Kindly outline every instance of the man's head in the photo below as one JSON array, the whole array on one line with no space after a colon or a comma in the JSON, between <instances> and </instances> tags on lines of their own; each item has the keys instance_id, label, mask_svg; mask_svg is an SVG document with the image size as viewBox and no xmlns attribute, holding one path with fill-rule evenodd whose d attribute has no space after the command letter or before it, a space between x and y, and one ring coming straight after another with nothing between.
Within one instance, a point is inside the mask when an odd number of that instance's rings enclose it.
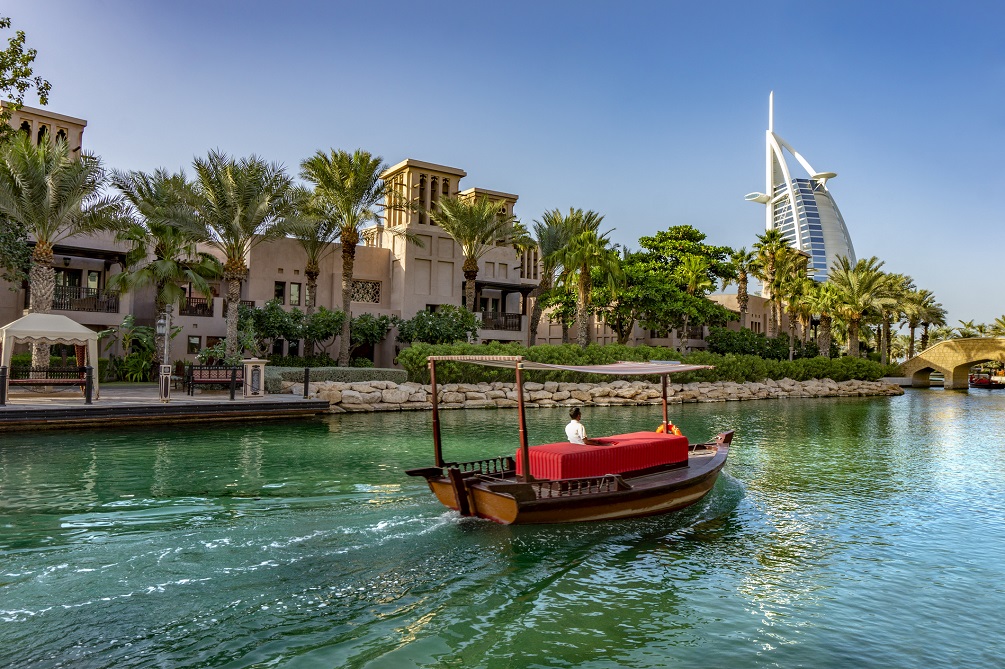
<instances>
[{"instance_id":1,"label":"man's head","mask_svg":"<svg viewBox=\"0 0 1005 669\"><path fill-rule=\"evenodd\" d=\"M581 410L577 407L572 407L569 412L570 418L574 420L579 420L581 417Z\"/></svg>"}]
</instances>

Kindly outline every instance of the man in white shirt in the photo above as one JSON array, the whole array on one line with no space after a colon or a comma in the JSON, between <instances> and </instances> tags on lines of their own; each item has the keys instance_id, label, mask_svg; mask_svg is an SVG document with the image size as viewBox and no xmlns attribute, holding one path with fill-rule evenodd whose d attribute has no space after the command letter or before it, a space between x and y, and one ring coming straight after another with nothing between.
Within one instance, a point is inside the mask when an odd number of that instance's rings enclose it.
<instances>
[{"instance_id":1,"label":"man in white shirt","mask_svg":"<svg viewBox=\"0 0 1005 669\"><path fill-rule=\"evenodd\" d=\"M587 438L585 428L580 421L581 417L581 410L577 407L570 409L570 420L565 429L569 443L587 445L602 445L597 442Z\"/></svg>"}]
</instances>

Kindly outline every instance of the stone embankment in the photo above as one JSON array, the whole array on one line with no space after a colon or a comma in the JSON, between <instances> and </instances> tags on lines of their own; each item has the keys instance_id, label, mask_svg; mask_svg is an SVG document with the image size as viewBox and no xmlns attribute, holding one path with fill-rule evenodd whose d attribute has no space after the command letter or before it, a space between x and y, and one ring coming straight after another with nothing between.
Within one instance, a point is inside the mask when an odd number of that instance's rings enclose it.
<instances>
[{"instance_id":1,"label":"stone embankment","mask_svg":"<svg viewBox=\"0 0 1005 669\"><path fill-rule=\"evenodd\" d=\"M905 392L898 386L879 381L850 381L838 382L828 379L801 381L782 379L757 383L707 382L668 385L668 400L673 403L734 401L799 397L901 396ZM396 384L388 381L374 381L362 383L345 383L327 381L309 384L309 397L328 400L334 413L354 412L421 410L431 410L430 386L413 383ZM641 405L660 404L662 396L660 386L649 382L619 380L605 383L524 383L525 403L527 407ZM508 408L517 406L517 396L512 383L495 382L474 384L447 384L439 386L439 407L444 409L479 408ZM303 395L303 384L283 382L284 391Z\"/></svg>"}]
</instances>

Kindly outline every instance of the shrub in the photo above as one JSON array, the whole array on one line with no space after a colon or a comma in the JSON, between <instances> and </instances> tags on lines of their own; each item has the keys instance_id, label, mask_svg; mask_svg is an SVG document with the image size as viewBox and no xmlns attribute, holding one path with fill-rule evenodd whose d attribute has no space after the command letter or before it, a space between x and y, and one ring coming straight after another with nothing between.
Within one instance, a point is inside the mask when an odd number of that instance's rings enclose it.
<instances>
[{"instance_id":1,"label":"shrub","mask_svg":"<svg viewBox=\"0 0 1005 669\"><path fill-rule=\"evenodd\" d=\"M765 359L753 355L721 354L699 351L683 356L673 349L647 346L591 345L584 349L574 345L541 345L528 348L519 344L490 343L485 345L461 344L435 346L426 344L415 345L399 353L398 360L408 373L409 380L425 383L430 382L426 357L432 355L519 355L536 362L571 366L605 364L621 361L678 360L691 364L715 366L710 370L701 370L673 375L672 380L676 383L731 381L740 383L785 378L804 380L815 378L830 378L838 382L851 379L876 380L888 373L888 368L861 358L839 358L833 360L821 357L799 359L794 361ZM437 383L514 381L513 369L481 366L454 362L437 363ZM565 371L542 372L528 371L527 380L566 382L599 382L613 377Z\"/></svg>"},{"instance_id":2,"label":"shrub","mask_svg":"<svg viewBox=\"0 0 1005 669\"><path fill-rule=\"evenodd\" d=\"M755 355L765 359L788 360L789 354L789 340L787 335L780 335L770 339L764 334L744 328L738 331L733 331L725 328L713 327L706 338L708 346L708 351L721 354L736 354ZM804 348L802 341L797 338L794 343L794 358L813 358L819 356L819 350L816 342L808 342Z\"/></svg>"},{"instance_id":3,"label":"shrub","mask_svg":"<svg viewBox=\"0 0 1005 669\"><path fill-rule=\"evenodd\" d=\"M393 382L397 384L404 383L407 379L407 373L403 370L383 368L324 367L311 369L310 377L312 382L331 381L350 383L373 381L380 380ZM304 379L304 368L274 367L266 367L267 375L273 374L282 381L290 381L302 383Z\"/></svg>"},{"instance_id":4,"label":"shrub","mask_svg":"<svg viewBox=\"0 0 1005 669\"><path fill-rule=\"evenodd\" d=\"M435 312L427 311L420 311L407 321L395 316L393 323L398 330L397 341L401 343L409 343L413 342L435 344L446 344L466 341L477 336L478 322L474 314L466 309L450 305L441 305Z\"/></svg>"},{"instance_id":5,"label":"shrub","mask_svg":"<svg viewBox=\"0 0 1005 669\"><path fill-rule=\"evenodd\" d=\"M289 367L294 368L313 367L327 367L336 366L337 362L325 353L308 356L294 356L272 355L268 358L271 366L278 367Z\"/></svg>"}]
</instances>

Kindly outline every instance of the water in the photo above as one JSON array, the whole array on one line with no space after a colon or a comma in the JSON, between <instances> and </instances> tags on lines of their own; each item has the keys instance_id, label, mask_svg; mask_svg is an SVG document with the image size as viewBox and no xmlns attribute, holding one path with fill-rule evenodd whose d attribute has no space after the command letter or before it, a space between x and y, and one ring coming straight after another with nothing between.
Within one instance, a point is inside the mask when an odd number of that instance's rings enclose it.
<instances>
[{"instance_id":1,"label":"water","mask_svg":"<svg viewBox=\"0 0 1005 669\"><path fill-rule=\"evenodd\" d=\"M21 667L850 667L1001 667L1005 651L999 627L1005 602L1005 420L1005 393L959 393L930 390L897 398L797 400L675 406L670 417L698 439L733 426L738 434L722 477L705 501L676 515L599 524L505 527L444 512L421 481L403 476L403 469L430 464L429 413L350 415L309 422L135 431L0 435L0 666ZM513 411L443 412L446 455L460 459L510 451L516 440ZM583 419L591 435L619 432L659 423L659 408L588 408ZM532 440L560 440L565 413L556 409L529 413ZM480 443L509 444L486 453Z\"/></svg>"}]
</instances>

